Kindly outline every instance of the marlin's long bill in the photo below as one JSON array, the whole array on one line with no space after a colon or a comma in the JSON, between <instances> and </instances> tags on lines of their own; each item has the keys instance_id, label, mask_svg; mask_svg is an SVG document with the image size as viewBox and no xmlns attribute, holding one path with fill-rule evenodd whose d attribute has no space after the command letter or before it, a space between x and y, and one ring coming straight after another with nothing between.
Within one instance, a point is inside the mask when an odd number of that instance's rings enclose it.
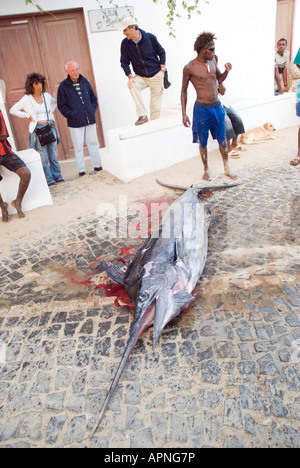
<instances>
[{"instance_id":1,"label":"marlin's long bill","mask_svg":"<svg viewBox=\"0 0 300 468\"><path fill-rule=\"evenodd\" d=\"M126 365L129 358L131 352L137 340L132 336L130 340L128 341L126 349L124 353L116 374L112 383L109 391L104 402L98 418L96 423L90 436L92 438L97 429L108 406L112 396L118 384Z\"/></svg>"},{"instance_id":2,"label":"marlin's long bill","mask_svg":"<svg viewBox=\"0 0 300 468\"><path fill-rule=\"evenodd\" d=\"M153 317L151 317L147 320L147 310L146 313L142 314L135 319L131 328L130 335L125 351L123 355L117 371L103 405L96 423L90 436L90 439L94 435L110 402L111 399L123 373L132 350L143 331L148 328L153 324L154 318L154 312L153 312ZM155 311L155 307L152 307L153 311Z\"/></svg>"}]
</instances>

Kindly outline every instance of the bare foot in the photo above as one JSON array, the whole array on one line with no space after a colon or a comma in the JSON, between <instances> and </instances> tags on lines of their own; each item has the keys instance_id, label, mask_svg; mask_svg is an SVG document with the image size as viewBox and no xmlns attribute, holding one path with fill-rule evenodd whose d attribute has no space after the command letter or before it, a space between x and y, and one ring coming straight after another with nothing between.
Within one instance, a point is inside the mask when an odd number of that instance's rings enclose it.
<instances>
[{"instance_id":1,"label":"bare foot","mask_svg":"<svg viewBox=\"0 0 300 468\"><path fill-rule=\"evenodd\" d=\"M8 211L8 205L7 203L3 203L1 206L2 218L2 220L4 223L8 223L10 220L11 219L9 214Z\"/></svg>"},{"instance_id":2,"label":"bare foot","mask_svg":"<svg viewBox=\"0 0 300 468\"><path fill-rule=\"evenodd\" d=\"M238 176L231 174L231 173L229 170L228 172L224 172L224 175L232 179L233 180L237 180L238 178Z\"/></svg>"},{"instance_id":3,"label":"bare foot","mask_svg":"<svg viewBox=\"0 0 300 468\"><path fill-rule=\"evenodd\" d=\"M16 201L18 200L15 200L11 202L12 206L16 209L18 218L25 218L25 215L22 210L21 205L21 204Z\"/></svg>"},{"instance_id":4,"label":"bare foot","mask_svg":"<svg viewBox=\"0 0 300 468\"><path fill-rule=\"evenodd\" d=\"M296 166L300 164L300 157L298 154L295 158L290 161L290 165L295 166Z\"/></svg>"},{"instance_id":5,"label":"bare foot","mask_svg":"<svg viewBox=\"0 0 300 468\"><path fill-rule=\"evenodd\" d=\"M203 176L202 179L202 180L206 181L210 181L212 180L210 175L209 172L210 171L205 171Z\"/></svg>"}]
</instances>

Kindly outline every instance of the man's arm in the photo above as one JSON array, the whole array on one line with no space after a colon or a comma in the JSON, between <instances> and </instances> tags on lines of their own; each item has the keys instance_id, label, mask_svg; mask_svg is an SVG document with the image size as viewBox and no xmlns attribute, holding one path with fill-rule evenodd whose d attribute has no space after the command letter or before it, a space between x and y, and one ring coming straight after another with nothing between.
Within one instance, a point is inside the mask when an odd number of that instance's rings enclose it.
<instances>
[{"instance_id":1,"label":"man's arm","mask_svg":"<svg viewBox=\"0 0 300 468\"><path fill-rule=\"evenodd\" d=\"M289 67L285 66L283 73L284 92L288 92L289 90L289 83L288 85L289 79L288 68Z\"/></svg>"},{"instance_id":2,"label":"man's arm","mask_svg":"<svg viewBox=\"0 0 300 468\"><path fill-rule=\"evenodd\" d=\"M159 61L162 68L166 63L166 54L165 50L158 41L156 36L152 34L149 33L150 38L154 48L155 52L159 58Z\"/></svg>"},{"instance_id":3,"label":"man's arm","mask_svg":"<svg viewBox=\"0 0 300 468\"><path fill-rule=\"evenodd\" d=\"M131 72L130 65L131 61L128 52L127 54L126 46L123 41L121 45L121 51L120 62L124 72L127 77L129 77L130 74L131 76Z\"/></svg>"},{"instance_id":4,"label":"man's arm","mask_svg":"<svg viewBox=\"0 0 300 468\"><path fill-rule=\"evenodd\" d=\"M8 133L5 122L4 117L0 108L0 141L6 141L8 137Z\"/></svg>"},{"instance_id":5,"label":"man's arm","mask_svg":"<svg viewBox=\"0 0 300 468\"><path fill-rule=\"evenodd\" d=\"M188 65L184 67L183 72L182 86L181 93L181 98L182 118L183 124L186 128L190 126L190 122L189 118L186 113L187 101L187 91L191 75L189 69Z\"/></svg>"},{"instance_id":6,"label":"man's arm","mask_svg":"<svg viewBox=\"0 0 300 468\"><path fill-rule=\"evenodd\" d=\"M229 72L232 68L231 62L230 64L229 62L225 64L225 70L221 75L221 73L218 67L217 68L216 72L217 80L220 84L221 83L227 78Z\"/></svg>"},{"instance_id":7,"label":"man's arm","mask_svg":"<svg viewBox=\"0 0 300 468\"><path fill-rule=\"evenodd\" d=\"M58 89L57 98L57 106L62 115L66 118L71 117L72 117L73 113L72 109L68 106L67 99L64 90L63 91L61 84Z\"/></svg>"},{"instance_id":8,"label":"man's arm","mask_svg":"<svg viewBox=\"0 0 300 468\"><path fill-rule=\"evenodd\" d=\"M280 77L280 75L278 67L275 67L274 72L275 81L276 81L278 88L278 92L279 94L283 94L283 89Z\"/></svg>"},{"instance_id":9,"label":"man's arm","mask_svg":"<svg viewBox=\"0 0 300 468\"><path fill-rule=\"evenodd\" d=\"M131 71L130 66L131 61L127 52L124 42L122 42L121 47L121 58L120 56L121 68L122 66L124 72L128 78L128 82L127 85L130 90L133 86L135 82L134 78Z\"/></svg>"},{"instance_id":10,"label":"man's arm","mask_svg":"<svg viewBox=\"0 0 300 468\"><path fill-rule=\"evenodd\" d=\"M220 95L224 96L226 92L226 90L225 86L221 83L219 83L218 86L218 91Z\"/></svg>"},{"instance_id":11,"label":"man's arm","mask_svg":"<svg viewBox=\"0 0 300 468\"><path fill-rule=\"evenodd\" d=\"M92 107L93 106L95 110L95 113L98 107L98 100L95 94L91 85L87 79L87 84L89 88L90 95Z\"/></svg>"}]
</instances>

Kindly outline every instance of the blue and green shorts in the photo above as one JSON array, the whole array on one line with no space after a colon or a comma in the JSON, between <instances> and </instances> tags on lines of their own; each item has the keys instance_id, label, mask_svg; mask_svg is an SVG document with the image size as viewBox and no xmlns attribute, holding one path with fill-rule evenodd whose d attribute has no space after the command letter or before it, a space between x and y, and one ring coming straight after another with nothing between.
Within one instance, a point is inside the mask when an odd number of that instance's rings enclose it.
<instances>
[{"instance_id":1,"label":"blue and green shorts","mask_svg":"<svg viewBox=\"0 0 300 468\"><path fill-rule=\"evenodd\" d=\"M227 146L225 124L225 112L219 100L213 104L207 104L201 103L196 101L194 107L192 132L193 130L193 143L200 143L201 148L206 148L208 139L209 133L210 132L213 138L217 140L220 146Z\"/></svg>"}]
</instances>

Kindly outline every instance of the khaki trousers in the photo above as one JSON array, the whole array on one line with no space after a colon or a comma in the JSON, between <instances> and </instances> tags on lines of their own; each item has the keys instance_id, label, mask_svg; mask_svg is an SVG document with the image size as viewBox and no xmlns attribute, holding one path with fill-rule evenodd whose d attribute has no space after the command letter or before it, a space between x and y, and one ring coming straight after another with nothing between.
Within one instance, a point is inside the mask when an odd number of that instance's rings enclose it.
<instances>
[{"instance_id":1,"label":"khaki trousers","mask_svg":"<svg viewBox=\"0 0 300 468\"><path fill-rule=\"evenodd\" d=\"M149 87L150 89L150 120L158 119L160 116L161 105L164 87L164 72L160 71L157 74L150 78L143 77L139 75L134 75L135 83L130 91L133 99L135 103L136 107L137 116L140 117L148 114L142 97L142 91Z\"/></svg>"}]
</instances>

